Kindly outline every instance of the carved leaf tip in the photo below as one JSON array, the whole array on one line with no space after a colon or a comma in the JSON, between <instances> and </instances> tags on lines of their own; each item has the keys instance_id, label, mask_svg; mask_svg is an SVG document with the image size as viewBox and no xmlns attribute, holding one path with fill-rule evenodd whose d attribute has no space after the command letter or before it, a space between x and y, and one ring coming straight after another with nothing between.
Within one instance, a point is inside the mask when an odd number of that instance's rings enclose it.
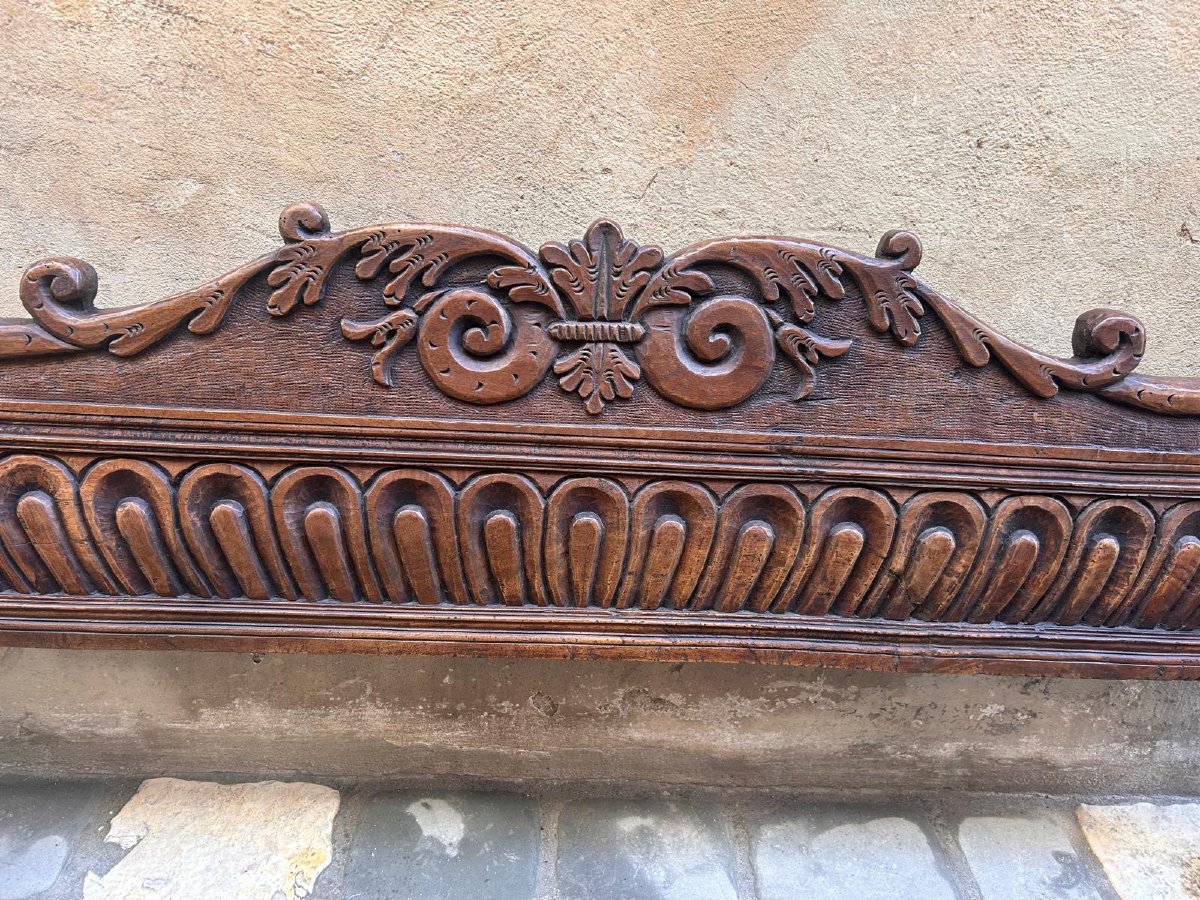
<instances>
[{"instance_id":1,"label":"carved leaf tip","mask_svg":"<svg viewBox=\"0 0 1200 900\"><path fill-rule=\"evenodd\" d=\"M344 338L353 341L370 340L372 346L379 348L372 356L371 375L378 384L389 388L393 386L392 361L395 354L412 340L416 333L418 314L403 308L379 319L365 322L348 319L341 319L340 328Z\"/></svg>"},{"instance_id":2,"label":"carved leaf tip","mask_svg":"<svg viewBox=\"0 0 1200 900\"><path fill-rule=\"evenodd\" d=\"M893 229L885 233L879 241L876 252L877 258L897 260L902 270L910 271L918 265L922 257L923 249L919 237L913 232L902 229Z\"/></svg>"},{"instance_id":3,"label":"carved leaf tip","mask_svg":"<svg viewBox=\"0 0 1200 900\"><path fill-rule=\"evenodd\" d=\"M796 367L800 375L800 383L794 398L797 402L811 395L814 386L815 368L821 358L836 358L846 353L854 342L849 339L839 339L825 338L795 324L786 323L779 326L776 331L776 342Z\"/></svg>"},{"instance_id":4,"label":"carved leaf tip","mask_svg":"<svg viewBox=\"0 0 1200 900\"><path fill-rule=\"evenodd\" d=\"M24 307L31 312L49 302L68 305L80 311L90 312L94 309L93 303L98 291L98 274L90 263L74 257L50 257L35 262L26 269L21 280L20 294Z\"/></svg>"},{"instance_id":5,"label":"carved leaf tip","mask_svg":"<svg viewBox=\"0 0 1200 900\"><path fill-rule=\"evenodd\" d=\"M879 297L879 302L892 333L903 346L913 346L921 335L919 319L925 311L918 295L913 288L913 283L907 279L898 279L894 291L882 293Z\"/></svg>"},{"instance_id":6,"label":"carved leaf tip","mask_svg":"<svg viewBox=\"0 0 1200 900\"><path fill-rule=\"evenodd\" d=\"M371 234L363 244L360 250L361 259L357 263L355 267L356 276L361 280L368 281L376 277L382 269L385 263L404 245L402 241L390 237L387 231L379 230Z\"/></svg>"},{"instance_id":7,"label":"carved leaf tip","mask_svg":"<svg viewBox=\"0 0 1200 900\"><path fill-rule=\"evenodd\" d=\"M630 316L631 320L636 320L647 311L656 307L667 306L686 306L695 299L716 291L715 282L705 273L697 269L679 268L670 264L652 278L652 285L645 289L637 300Z\"/></svg>"},{"instance_id":8,"label":"carved leaf tip","mask_svg":"<svg viewBox=\"0 0 1200 900\"><path fill-rule=\"evenodd\" d=\"M506 265L498 267L488 274L487 281L488 285L495 289L507 291L510 298L517 302L538 302L553 308L556 300L541 274L533 266Z\"/></svg>"},{"instance_id":9,"label":"carved leaf tip","mask_svg":"<svg viewBox=\"0 0 1200 900\"><path fill-rule=\"evenodd\" d=\"M311 200L290 205L283 210L279 219L279 231L284 240L290 242L299 242L330 234L331 224L327 214L323 207Z\"/></svg>"}]
</instances>

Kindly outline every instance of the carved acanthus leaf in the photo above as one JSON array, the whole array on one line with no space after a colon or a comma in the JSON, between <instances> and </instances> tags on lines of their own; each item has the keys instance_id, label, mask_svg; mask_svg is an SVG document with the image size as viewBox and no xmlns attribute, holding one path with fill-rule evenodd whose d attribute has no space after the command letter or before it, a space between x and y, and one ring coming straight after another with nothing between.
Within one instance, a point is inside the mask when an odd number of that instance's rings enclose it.
<instances>
[{"instance_id":1,"label":"carved acanthus leaf","mask_svg":"<svg viewBox=\"0 0 1200 900\"><path fill-rule=\"evenodd\" d=\"M578 393L586 402L585 406L589 413L596 414L602 411L606 402L610 402L617 398L629 399L633 392L633 383L641 377L641 370L637 363L628 357L617 343L591 342L583 345L555 362L553 371L560 376L559 385L565 391Z\"/></svg>"},{"instance_id":2,"label":"carved acanthus leaf","mask_svg":"<svg viewBox=\"0 0 1200 900\"><path fill-rule=\"evenodd\" d=\"M395 354L410 342L416 333L416 327L419 320L417 314L407 309L401 309L392 312L380 319L367 322L343 319L340 325L343 336L352 341L370 340L371 345L379 349L372 356L371 373L375 381L385 387L393 387L392 360Z\"/></svg>"},{"instance_id":3,"label":"carved acanthus leaf","mask_svg":"<svg viewBox=\"0 0 1200 900\"><path fill-rule=\"evenodd\" d=\"M618 225L606 220L598 220L587 231L582 241L577 240L566 244L551 242L544 244L540 251L541 258L550 269L552 279L571 304L577 317L582 320L619 321L624 318L626 307L650 280L650 273L662 262L662 250L652 246L641 247L625 239Z\"/></svg>"},{"instance_id":4,"label":"carved acanthus leaf","mask_svg":"<svg viewBox=\"0 0 1200 900\"><path fill-rule=\"evenodd\" d=\"M806 399L811 393L814 385L815 367L821 358L835 358L843 355L852 346L852 341L823 338L806 329L786 322L776 329L776 339L780 347L797 368L800 374L800 383L795 396L796 400Z\"/></svg>"}]
</instances>

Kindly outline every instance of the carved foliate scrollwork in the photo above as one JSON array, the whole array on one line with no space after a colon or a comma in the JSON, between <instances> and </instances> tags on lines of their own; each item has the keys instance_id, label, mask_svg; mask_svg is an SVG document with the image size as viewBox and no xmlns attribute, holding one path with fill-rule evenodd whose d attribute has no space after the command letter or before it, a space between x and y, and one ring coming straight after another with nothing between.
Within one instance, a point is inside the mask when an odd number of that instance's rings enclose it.
<instances>
[{"instance_id":1,"label":"carved foliate scrollwork","mask_svg":"<svg viewBox=\"0 0 1200 900\"><path fill-rule=\"evenodd\" d=\"M631 487L620 479L576 475L542 486L519 473L491 472L453 479L425 469L390 469L364 479L336 466L302 465L268 478L248 465L202 463L175 476L145 460L106 459L82 468L82 478L57 459L16 454L0 461L0 594L190 598L283 602L550 607L843 618L1169 629L1200 628L1200 501L1186 500L1157 513L1140 501L1110 496L1073 508L1051 495L1012 495L989 502L968 492L905 491L901 502L887 490L844 485L806 494L785 483L753 482L724 487L695 481L653 480Z\"/></svg>"},{"instance_id":2,"label":"carved foliate scrollwork","mask_svg":"<svg viewBox=\"0 0 1200 900\"><path fill-rule=\"evenodd\" d=\"M1073 338L1074 356L1063 359L1020 345L980 321L911 275L922 254L913 234L897 230L883 235L874 258L791 237L731 238L702 242L668 256L658 247L634 244L611 221L597 220L579 241L545 243L537 254L495 232L447 225L391 224L334 233L319 205L300 204L286 209L279 220L285 246L191 291L151 303L118 309L95 309L96 273L86 262L68 258L45 259L25 270L19 294L31 319L0 322L0 359L105 349L118 356L136 355L183 327L196 335L214 332L240 293L261 275L271 290L266 309L277 318L319 303L330 275L341 265L351 263L358 280L379 284L379 310L341 320L342 336L373 348L369 374L382 387L393 385L396 357L412 342L424 374L444 395L473 404L501 403L526 395L552 374L561 390L578 395L588 413L599 414L610 403L631 398L641 381L673 403L696 409L722 409L744 402L762 388L780 355L796 373L796 400L812 394L818 367L845 355L852 341L819 328L819 304L843 300L852 284L864 303L867 323L907 347L919 341L922 317L932 313L944 326L962 358L973 367L997 362L1034 395L1047 398L1066 388L1159 413L1200 414L1200 380L1132 376L1145 348L1144 328L1134 317L1107 309L1080 315ZM472 259L492 266L477 284L443 286L446 274ZM719 291L714 270L735 269L754 285L745 295Z\"/></svg>"}]
</instances>

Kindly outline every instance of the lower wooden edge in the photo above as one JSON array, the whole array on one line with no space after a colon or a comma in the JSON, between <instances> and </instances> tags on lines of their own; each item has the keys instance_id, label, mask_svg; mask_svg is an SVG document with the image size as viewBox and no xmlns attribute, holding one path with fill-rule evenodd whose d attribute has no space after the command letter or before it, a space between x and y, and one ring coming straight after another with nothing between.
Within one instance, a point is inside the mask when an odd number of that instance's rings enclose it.
<instances>
[{"instance_id":1,"label":"lower wooden edge","mask_svg":"<svg viewBox=\"0 0 1200 900\"><path fill-rule=\"evenodd\" d=\"M0 598L0 645L68 649L162 649L249 652L414 654L574 659L618 659L669 662L766 663L910 673L928 672L1034 676L1200 680L1200 634L1077 626L972 625L741 613L564 609L528 607L389 606L365 603L258 603L243 601L122 600L26 596Z\"/></svg>"}]
</instances>

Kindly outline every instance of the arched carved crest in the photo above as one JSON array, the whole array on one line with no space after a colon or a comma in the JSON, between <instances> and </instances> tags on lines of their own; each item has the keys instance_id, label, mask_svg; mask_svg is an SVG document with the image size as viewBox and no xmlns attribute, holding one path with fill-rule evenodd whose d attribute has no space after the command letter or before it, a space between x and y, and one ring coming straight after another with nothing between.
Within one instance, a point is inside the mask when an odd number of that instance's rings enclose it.
<instances>
[{"instance_id":1,"label":"arched carved crest","mask_svg":"<svg viewBox=\"0 0 1200 900\"><path fill-rule=\"evenodd\" d=\"M346 265L359 280L379 285L375 313L339 321L343 337L370 347L370 376L384 388L420 369L443 395L472 404L495 404L521 398L551 376L561 390L578 395L588 413L599 414L612 402L629 399L642 382L680 407L713 411L736 406L760 391L779 359L795 372L795 400L811 396L818 367L834 362L850 348L852 339L821 329L820 305L843 300L852 287L861 298L868 325L906 348L919 342L922 317L933 315L947 331L964 362L977 368L995 362L1033 395L1050 398L1065 388L1160 413L1200 415L1200 381L1133 376L1147 343L1142 323L1127 314L1101 308L1080 315L1072 339L1075 356L1060 359L1009 339L913 276L923 250L911 232L891 231L883 236L873 257L810 241L779 237L706 240L667 256L659 247L630 242L615 223L598 219L578 241L545 243L536 254L502 235L478 228L401 222L332 233L325 211L313 203L286 209L279 220L286 245L193 290L140 306L96 309L97 273L88 263L72 258L47 258L27 268L19 292L30 320L0 322L0 360L105 349L123 358L145 352L180 327L200 336L215 332L252 279L263 275L272 290L266 304L271 316L283 317L320 302L333 272ZM737 270L755 286L751 296L722 291L708 271L714 266ZM447 285L447 274L471 259L494 263L478 285ZM401 355L415 343L411 362Z\"/></svg>"}]
</instances>

